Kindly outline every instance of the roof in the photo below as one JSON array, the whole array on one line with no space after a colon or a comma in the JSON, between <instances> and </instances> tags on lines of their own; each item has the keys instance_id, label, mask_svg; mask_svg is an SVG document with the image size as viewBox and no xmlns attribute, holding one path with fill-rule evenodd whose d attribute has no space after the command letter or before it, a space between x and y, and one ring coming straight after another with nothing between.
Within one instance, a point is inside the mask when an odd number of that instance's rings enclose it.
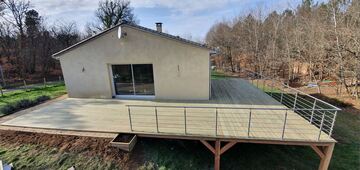
<instances>
[{"instance_id":1,"label":"roof","mask_svg":"<svg viewBox=\"0 0 360 170\"><path fill-rule=\"evenodd\" d=\"M191 45L198 47L203 48L210 50L211 50L207 45L199 43L182 38L178 36L176 36L169 34L161 32L137 25L136 24L122 23L124 24L119 24L114 26L114 27L107 29L91 37L85 39L60 51L56 53L53 54L52 57L57 58L62 54L74 49L87 42L97 38L98 37L120 26L124 26L150 33L156 35L160 36L177 41Z\"/></svg>"}]
</instances>

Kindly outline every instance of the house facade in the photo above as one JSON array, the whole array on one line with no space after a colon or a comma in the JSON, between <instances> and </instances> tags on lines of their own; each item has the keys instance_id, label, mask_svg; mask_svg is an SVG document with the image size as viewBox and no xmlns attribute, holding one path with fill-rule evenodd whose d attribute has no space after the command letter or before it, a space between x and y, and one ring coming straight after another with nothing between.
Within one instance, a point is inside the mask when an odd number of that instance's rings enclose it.
<instances>
[{"instance_id":1,"label":"house facade","mask_svg":"<svg viewBox=\"0 0 360 170\"><path fill-rule=\"evenodd\" d=\"M80 42L53 55L53 57L60 60L64 78L69 97L78 98L139 98L154 99L177 100L208 100L210 97L210 68L209 49L203 45L161 32L161 24L158 24L158 30L153 30L136 25L126 24L121 24Z\"/></svg>"}]
</instances>

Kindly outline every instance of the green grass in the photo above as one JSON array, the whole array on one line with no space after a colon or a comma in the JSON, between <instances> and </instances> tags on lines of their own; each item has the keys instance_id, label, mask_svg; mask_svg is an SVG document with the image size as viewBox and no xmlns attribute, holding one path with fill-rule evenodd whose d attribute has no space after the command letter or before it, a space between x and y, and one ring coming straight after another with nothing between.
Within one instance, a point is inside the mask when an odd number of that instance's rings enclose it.
<instances>
[{"instance_id":1,"label":"green grass","mask_svg":"<svg viewBox=\"0 0 360 170\"><path fill-rule=\"evenodd\" d=\"M60 152L58 148L51 148L45 147L38 145L24 145L15 147L11 145L7 146L0 145L0 159L4 160L8 163L13 163L14 167L17 169L62 169L66 170L72 166L74 166L78 169L95 169L93 170L102 169L119 169L118 165L104 160L100 158L96 157L91 157L76 153Z\"/></svg>"},{"instance_id":2,"label":"green grass","mask_svg":"<svg viewBox=\"0 0 360 170\"><path fill-rule=\"evenodd\" d=\"M211 79L221 79L231 77L224 74L226 73L215 71L211 71Z\"/></svg>"},{"instance_id":3,"label":"green grass","mask_svg":"<svg viewBox=\"0 0 360 170\"><path fill-rule=\"evenodd\" d=\"M38 99L45 96L50 99L58 97L66 93L65 85L63 84L54 84L56 85L51 85L44 87L40 87L32 89L26 90L17 90L12 92L4 93L4 95L0 97L0 116L2 116L11 113L20 109L24 109L24 107L21 107L19 103L20 103L26 100L26 101L31 104L28 106L31 106L35 104L38 104Z\"/></svg>"}]
</instances>

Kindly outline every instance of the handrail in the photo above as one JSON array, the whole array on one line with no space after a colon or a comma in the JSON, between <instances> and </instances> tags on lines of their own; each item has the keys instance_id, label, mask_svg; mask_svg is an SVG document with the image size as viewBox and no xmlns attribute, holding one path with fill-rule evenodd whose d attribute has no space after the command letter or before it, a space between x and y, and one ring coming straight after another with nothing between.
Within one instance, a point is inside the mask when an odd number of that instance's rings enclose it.
<instances>
[{"instance_id":1,"label":"handrail","mask_svg":"<svg viewBox=\"0 0 360 170\"><path fill-rule=\"evenodd\" d=\"M320 111L335 111L338 109L313 109L291 108L271 108L263 107L259 108L255 107L236 107L218 106L184 106L166 105L124 105L127 107L148 107L155 108L153 107L160 108L189 108L214 109L235 109L250 110L248 109L257 110L295 110L302 110L313 111L311 110Z\"/></svg>"}]
</instances>

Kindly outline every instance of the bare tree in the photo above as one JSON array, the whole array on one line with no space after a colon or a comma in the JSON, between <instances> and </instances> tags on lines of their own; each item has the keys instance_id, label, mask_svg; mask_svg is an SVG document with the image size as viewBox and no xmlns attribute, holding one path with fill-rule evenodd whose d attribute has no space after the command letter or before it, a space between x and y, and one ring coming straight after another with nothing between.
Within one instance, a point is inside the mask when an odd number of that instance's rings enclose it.
<instances>
[{"instance_id":1,"label":"bare tree","mask_svg":"<svg viewBox=\"0 0 360 170\"><path fill-rule=\"evenodd\" d=\"M124 23L124 22L128 23L132 23L134 24L137 22L133 13L133 9L130 5L130 1L126 0L104 0L99 2L99 5L95 15L97 19L99 24L95 23L89 25L91 26L88 28L93 30L91 31L99 31L110 28L118 24Z\"/></svg>"},{"instance_id":2,"label":"bare tree","mask_svg":"<svg viewBox=\"0 0 360 170\"><path fill-rule=\"evenodd\" d=\"M25 36L24 25L26 13L30 7L30 3L29 1L21 0L4 0L3 2L6 8L5 10L5 14L3 17L4 19L16 27L18 31L18 52L16 56L17 60L17 66L21 76L24 77L25 75L24 64L24 54Z\"/></svg>"}]
</instances>

